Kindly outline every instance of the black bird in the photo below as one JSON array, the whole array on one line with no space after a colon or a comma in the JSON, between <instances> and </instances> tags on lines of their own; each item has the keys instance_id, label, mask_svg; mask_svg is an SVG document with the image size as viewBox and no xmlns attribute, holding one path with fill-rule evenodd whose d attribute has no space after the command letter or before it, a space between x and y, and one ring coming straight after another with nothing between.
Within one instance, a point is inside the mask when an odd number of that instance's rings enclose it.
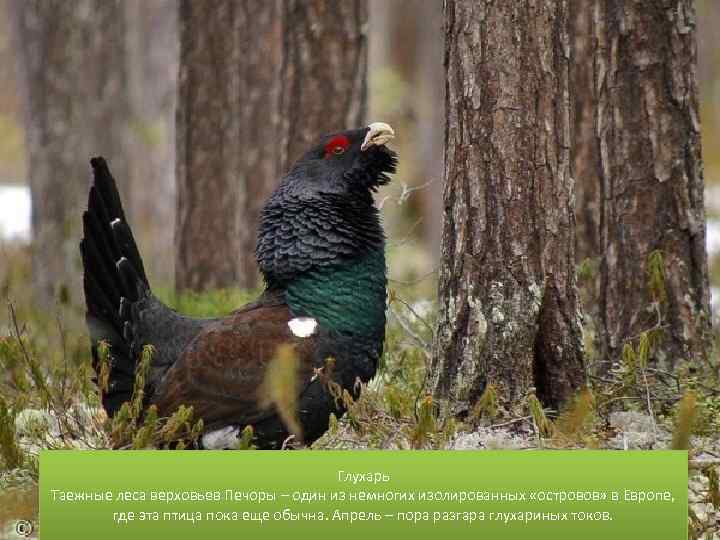
<instances>
[{"instance_id":1,"label":"black bird","mask_svg":"<svg viewBox=\"0 0 720 540\"><path fill-rule=\"evenodd\" d=\"M111 417L131 396L140 353L146 344L155 347L145 391L145 407L155 403L161 416L170 416L180 405L193 406L195 417L204 419L204 447L230 446L246 425L253 425L256 445L261 448L279 448L290 432L274 407L263 407L263 382L267 368L282 344L291 345L298 360L297 413L304 442L310 444L327 430L330 413L343 414L342 402L335 399L339 387L357 397L359 381L366 382L374 376L382 351L385 332L386 278L383 228L371 194L395 172L397 157L385 144L395 136L393 130L385 123L373 123L369 127L327 135L296 162L267 202L261 214L256 249L257 262L267 285L259 299L223 318L191 319L170 309L152 294L140 255L125 216L114 180L103 157L92 158L93 182L89 195L88 209L83 216L84 237L80 244L83 264L87 319L96 371L98 366L98 343L103 340L110 344L110 373L107 391L102 393L102 404Z\"/></svg>"}]
</instances>

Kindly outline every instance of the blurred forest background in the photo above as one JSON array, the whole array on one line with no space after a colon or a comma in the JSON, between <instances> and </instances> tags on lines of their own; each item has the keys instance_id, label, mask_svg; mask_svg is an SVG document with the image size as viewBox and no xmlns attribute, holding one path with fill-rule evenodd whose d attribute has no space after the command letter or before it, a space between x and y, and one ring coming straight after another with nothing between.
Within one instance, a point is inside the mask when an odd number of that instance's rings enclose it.
<instances>
[{"instance_id":1,"label":"blurred forest background","mask_svg":"<svg viewBox=\"0 0 720 540\"><path fill-rule=\"evenodd\" d=\"M41 38L37 27L16 28L11 13L24 2L0 1L0 227L0 279L3 299L8 299L10 272L30 285L31 198L28 162L42 162L42 156L31 156L29 148L44 137L56 138L36 145L39 154L46 150L45 144L61 144L69 150L63 160L37 172L39 176L53 179L33 196L49 199L41 205L67 218L62 245L57 244L57 233L51 233L38 266L46 266L52 282L64 274L59 268L80 269L77 244L89 173L88 158L96 154L106 155L118 180L154 287L175 288L173 241L176 215L176 110L180 49L177 0L144 0L106 1L78 0L72 24L59 17L55 35ZM381 194L388 233L391 278L409 282L428 275L427 293L433 295L432 272L437 268L441 228L444 98L442 2L416 0L368 1L368 121L381 120L394 125L399 136L394 143L402 158L396 181ZM720 43L714 31L720 23L720 2L713 0L697 0L698 69L708 225L707 237L714 305L720 295L720 155ZM46 96L22 81L45 76L49 91L69 96L65 103L71 110L46 111L42 118L27 109L30 99L41 105ZM239 286L255 285L254 261L239 261ZM48 48L44 53L64 57L55 63L66 67L62 73L43 73L42 47ZM79 271L69 273L79 280L62 288L71 304L80 305ZM248 197L258 199L246 212L253 213L273 186L269 185ZM255 44L252 39L239 46L257 50L277 60L277 53ZM15 290L12 298L22 304L30 301L31 289ZM35 300L47 306L50 292L34 291ZM68 10L68 3L47 1L48 10ZM260 109L277 96L270 94L255 98ZM245 231L248 249L254 240L254 231ZM46 288L57 298L59 291L50 282ZM45 242L39 226L35 242Z\"/></svg>"},{"instance_id":2,"label":"blurred forest background","mask_svg":"<svg viewBox=\"0 0 720 540\"><path fill-rule=\"evenodd\" d=\"M28 160L43 161L42 155L31 156L29 147L35 140L38 154L49 148L43 137L56 138L68 151L62 162L37 171L39 177L52 175L52 182L33 196L49 198L67 220L64 246L57 245L57 235L52 235L45 249L52 252L38 264L79 268L77 244L89 177L89 157L100 153L107 158L118 181L154 287L174 287L173 241L176 205L176 108L180 47L177 2L173 0L79 1L85 8L74 12L76 29L71 31L60 23L44 44L31 22L24 30L16 28L10 13L24 2L0 1L0 217L0 258L29 256L26 249L31 234ZM439 251L443 128L443 67L442 3L418 0L374 1L368 3L368 121L381 120L391 124L399 135L395 145L402 157L397 180L380 195L389 230L392 277L409 281L433 271ZM44 70L43 60L35 57L43 46L54 48L50 53L64 56L65 73L30 73L30 79L45 76L48 91L67 94L66 105L73 110L46 111L43 117L27 110L29 99L40 103L46 98L22 82L28 70ZM65 288L72 304L82 304L79 280ZM240 286L255 284L253 262L243 268ZM274 53L247 40L241 47L260 50L266 65ZM261 203L273 186L269 185L253 196ZM274 95L262 95L258 107L268 107ZM21 303L26 292L16 290L12 298ZM2 263L0 274L8 272L10 266ZM254 231L247 231L251 244L254 240ZM63 273L59 271L47 280L57 279ZM415 192L402 188L425 187ZM402 256L394 257L402 244Z\"/></svg>"},{"instance_id":3,"label":"blurred forest background","mask_svg":"<svg viewBox=\"0 0 720 540\"><path fill-rule=\"evenodd\" d=\"M47 266L50 281L58 280L64 272L59 268L80 268L77 244L89 173L88 158L96 154L106 155L118 180L153 284L173 289L175 280L173 247L176 215L176 110L180 49L177 1L171 0L44 2L48 9L72 11L72 17L59 17L54 33L42 38L31 20L25 28L18 28L11 15L24 1L0 0L0 231L0 259L21 258L13 267L29 281L31 226L28 162L43 162L43 156L29 154L33 145L40 154L58 143L68 150L61 163L49 164L37 174L46 179L33 196L48 198L41 206L66 217L62 246L55 231L46 240L36 222L37 243L49 242L36 266ZM398 135L395 144L402 158L397 180L380 195L388 231L391 278L407 282L432 273L437 266L441 229L444 98L442 2L417 0L368 1L368 121L383 120L396 127ZM720 155L716 150L720 141L720 42L714 32L720 23L720 1L697 0L698 69L708 222L708 248L714 294L720 284ZM45 76L45 91L68 96L64 104L72 110L48 110L38 117L37 104L53 101L22 81ZM240 262L238 285L247 287L256 284L252 260ZM79 280L62 288L71 304L81 304ZM61 73L47 73L43 53L64 57L54 63L65 67ZM257 200L245 212L254 213L273 185L246 196ZM258 50L277 60L278 54L249 39L239 49ZM0 283L6 283L2 298L7 298L9 264L0 264ZM48 283L48 294L35 290L35 300L47 305L48 295L61 292ZM276 97L272 93L253 98L260 109ZM22 304L30 290L14 291L14 299ZM254 241L254 231L245 231L248 250ZM35 100L34 113L27 105Z\"/></svg>"}]
</instances>

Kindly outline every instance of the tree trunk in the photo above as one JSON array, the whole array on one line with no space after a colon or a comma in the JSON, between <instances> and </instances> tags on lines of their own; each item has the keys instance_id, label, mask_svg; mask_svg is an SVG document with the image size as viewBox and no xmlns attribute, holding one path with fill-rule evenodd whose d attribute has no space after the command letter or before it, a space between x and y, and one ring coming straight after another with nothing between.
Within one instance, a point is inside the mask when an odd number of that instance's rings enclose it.
<instances>
[{"instance_id":1,"label":"tree trunk","mask_svg":"<svg viewBox=\"0 0 720 540\"><path fill-rule=\"evenodd\" d=\"M567 1L559 0L500 2L485 5L471 0L446 0L445 8L446 114L444 192L445 209L439 290L440 312L431 381L435 396L449 401L451 411L461 414L471 408L488 384L494 384L506 412L515 414L533 387L544 404L556 407L585 382L574 270L574 239L573 186L569 171L570 119L568 68Z\"/></svg>"},{"instance_id":2,"label":"tree trunk","mask_svg":"<svg viewBox=\"0 0 720 540\"><path fill-rule=\"evenodd\" d=\"M595 83L598 100L595 123L601 183L601 248L603 252L600 299L602 355L607 361L617 360L625 343L634 342L641 332L655 329L661 337L654 354L670 368L681 360L694 360L704 356L710 321L702 172L696 76L695 14L692 0L659 0L652 2L596 0L594 17L595 49ZM656 280L652 287L648 286L649 278ZM649 260L655 260L654 271Z\"/></svg>"},{"instance_id":3,"label":"tree trunk","mask_svg":"<svg viewBox=\"0 0 720 540\"><path fill-rule=\"evenodd\" d=\"M15 33L19 78L23 87L28 171L32 195L33 279L36 299L47 306L61 289L68 293L81 290L76 248L82 206L86 199L90 156L102 154L110 160L126 197L128 189L125 148L128 107L128 96L125 73L125 27L122 5L119 0L12 0L9 4Z\"/></svg>"},{"instance_id":4,"label":"tree trunk","mask_svg":"<svg viewBox=\"0 0 720 540\"><path fill-rule=\"evenodd\" d=\"M174 223L176 199L175 194L175 119L179 52L177 0L124 0L127 24L128 66L128 83L130 90L130 114L133 136L130 141L130 153L136 157L129 162L133 184L131 205L133 209L132 226L142 254L146 271L152 284L172 284L174 275L174 257L168 257L168 247L173 244L174 228L167 225Z\"/></svg>"},{"instance_id":5,"label":"tree trunk","mask_svg":"<svg viewBox=\"0 0 720 540\"><path fill-rule=\"evenodd\" d=\"M443 150L444 118L442 104L444 100L443 69L443 24L441 3L422 1L418 7L420 17L419 26L420 36L415 61L418 73L418 117L417 126L419 143L418 154L419 169L423 172L421 185L426 183L428 187L420 193L424 218L423 227L426 244L435 263L439 260L442 231L443 210L442 203L442 181L443 169L442 162Z\"/></svg>"},{"instance_id":6,"label":"tree trunk","mask_svg":"<svg viewBox=\"0 0 720 540\"><path fill-rule=\"evenodd\" d=\"M699 89L699 108L700 116L703 122L702 131L703 146L707 149L720 148L720 49L718 45L717 30L720 26L720 3L716 0L696 0L697 39L698 55L697 77ZM710 187L714 188L715 180L720 178L720 159L713 158L716 153L706 153L704 161L704 173ZM720 203L709 196L707 209L714 214Z\"/></svg>"},{"instance_id":7,"label":"tree trunk","mask_svg":"<svg viewBox=\"0 0 720 540\"><path fill-rule=\"evenodd\" d=\"M599 229L600 183L598 171L598 156L596 150L594 132L595 107L593 76L592 5L588 0L577 0L569 3L570 15L570 79L572 114L571 174L575 181L576 203L576 262L598 258L600 254ZM592 300L593 284L595 280L590 279L587 287L591 290L588 300Z\"/></svg>"},{"instance_id":8,"label":"tree trunk","mask_svg":"<svg viewBox=\"0 0 720 540\"><path fill-rule=\"evenodd\" d=\"M364 125L367 105L367 6L365 0L345 0L341 2L328 2L324 0L287 0L282 3L283 58L282 67L280 161L280 172L284 173L323 134Z\"/></svg>"},{"instance_id":9,"label":"tree trunk","mask_svg":"<svg viewBox=\"0 0 720 540\"><path fill-rule=\"evenodd\" d=\"M210 2L183 0L180 4L180 35L181 39L179 93L177 113L177 172L178 200L176 220L176 288L198 290L234 286L248 287L255 284L257 274L253 264L256 222L261 202L276 182L277 149L277 82L276 67L279 63L279 31L276 2L217 0Z\"/></svg>"},{"instance_id":10,"label":"tree trunk","mask_svg":"<svg viewBox=\"0 0 720 540\"><path fill-rule=\"evenodd\" d=\"M412 188L422 187L404 202L399 212L385 212L386 225L389 230L400 229L403 237L410 231L421 240L429 252L431 268L436 268L440 255L440 241L442 233L442 164L444 132L443 2L439 1L415 0L368 0L370 22L368 31L370 87L378 87L386 90L370 94L368 107L370 118L390 123L398 133L412 136L401 136L395 143L402 157L396 177Z\"/></svg>"},{"instance_id":11,"label":"tree trunk","mask_svg":"<svg viewBox=\"0 0 720 540\"><path fill-rule=\"evenodd\" d=\"M241 113L242 123L238 151L243 155L245 162L241 178L246 188L244 209L239 216L239 239L241 243L241 275L240 286L248 288L255 286L259 277L255 257L257 230L260 213L266 201L276 186L281 176L278 170L279 151L278 142L280 123L279 109L280 87L280 69L282 57L280 6L273 0L262 3L253 0L249 0L243 13L243 25L245 29L242 33L243 62L241 68L240 92L243 97ZM259 34L265 37L266 45L259 48L257 41Z\"/></svg>"}]
</instances>

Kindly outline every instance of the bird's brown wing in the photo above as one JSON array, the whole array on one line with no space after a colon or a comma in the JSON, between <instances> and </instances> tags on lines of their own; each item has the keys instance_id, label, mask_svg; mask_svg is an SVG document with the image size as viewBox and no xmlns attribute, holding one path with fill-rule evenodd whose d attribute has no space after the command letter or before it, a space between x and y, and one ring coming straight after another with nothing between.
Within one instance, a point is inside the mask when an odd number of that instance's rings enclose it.
<instances>
[{"instance_id":1,"label":"bird's brown wing","mask_svg":"<svg viewBox=\"0 0 720 540\"><path fill-rule=\"evenodd\" d=\"M241 425L254 424L275 412L260 405L263 383L268 365L277 356L278 348L286 343L292 345L298 361L297 376L297 395L309 384L315 372L313 363L316 346L315 337L300 338L291 333L287 323L292 317L286 305L259 306L237 312L206 327L193 341L175 364L170 369L156 391L153 400L162 416L170 416L180 405L193 406L195 418L202 418L207 429L235 423Z\"/></svg>"}]
</instances>

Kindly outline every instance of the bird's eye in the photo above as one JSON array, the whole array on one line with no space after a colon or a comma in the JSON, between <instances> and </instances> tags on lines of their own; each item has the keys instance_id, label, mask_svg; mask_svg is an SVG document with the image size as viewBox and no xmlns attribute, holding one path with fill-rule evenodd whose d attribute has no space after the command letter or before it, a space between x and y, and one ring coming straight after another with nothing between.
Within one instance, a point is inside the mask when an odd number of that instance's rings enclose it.
<instances>
[{"instance_id":1,"label":"bird's eye","mask_svg":"<svg viewBox=\"0 0 720 540\"><path fill-rule=\"evenodd\" d=\"M341 134L334 137L325 145L324 149L325 151L324 156L326 159L333 155L340 155L344 153L350 146L350 142L347 136Z\"/></svg>"}]
</instances>

